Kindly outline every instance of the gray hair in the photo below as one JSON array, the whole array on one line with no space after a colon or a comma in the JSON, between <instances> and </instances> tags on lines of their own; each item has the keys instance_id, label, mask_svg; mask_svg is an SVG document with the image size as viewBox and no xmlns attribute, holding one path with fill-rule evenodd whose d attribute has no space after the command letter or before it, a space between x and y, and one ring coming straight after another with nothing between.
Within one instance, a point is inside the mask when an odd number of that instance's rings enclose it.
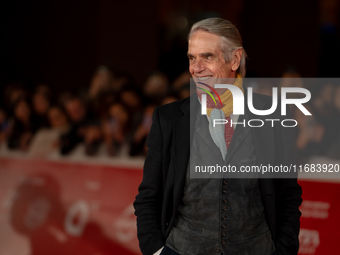
<instances>
[{"instance_id":1,"label":"gray hair","mask_svg":"<svg viewBox=\"0 0 340 255\"><path fill-rule=\"evenodd\" d=\"M233 52L238 49L242 49L242 56L238 70L237 69L236 74L240 74L243 77L245 77L246 71L246 59L247 55L243 47L242 39L238 30L230 21L220 18L208 18L195 23L192 27L188 36L188 41L194 32L201 30L220 36L221 40L221 49L224 55L226 62L228 63L232 60L233 56Z\"/></svg>"}]
</instances>

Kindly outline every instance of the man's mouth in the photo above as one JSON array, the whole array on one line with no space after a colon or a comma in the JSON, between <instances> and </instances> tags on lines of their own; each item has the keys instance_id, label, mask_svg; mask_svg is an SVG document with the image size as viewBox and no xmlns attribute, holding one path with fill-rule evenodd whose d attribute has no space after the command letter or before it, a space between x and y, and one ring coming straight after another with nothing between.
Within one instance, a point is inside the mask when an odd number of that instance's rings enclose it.
<instances>
[{"instance_id":1,"label":"man's mouth","mask_svg":"<svg viewBox=\"0 0 340 255\"><path fill-rule=\"evenodd\" d=\"M203 81L208 79L212 77L213 76L205 76L203 77L196 77L201 81Z\"/></svg>"}]
</instances>

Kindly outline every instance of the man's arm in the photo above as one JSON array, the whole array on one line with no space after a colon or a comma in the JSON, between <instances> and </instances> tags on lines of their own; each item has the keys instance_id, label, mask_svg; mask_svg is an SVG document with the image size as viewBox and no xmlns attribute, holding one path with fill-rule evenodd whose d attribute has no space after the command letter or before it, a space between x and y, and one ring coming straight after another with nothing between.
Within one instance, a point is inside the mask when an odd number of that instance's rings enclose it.
<instances>
[{"instance_id":1,"label":"man's arm","mask_svg":"<svg viewBox=\"0 0 340 255\"><path fill-rule=\"evenodd\" d=\"M162 137L158 109L156 108L153 115L153 123L146 143L148 147L148 151L143 170L143 180L139 187L139 192L134 203L135 213L137 217L137 234L139 241L139 245L141 250L144 255L151 255L157 252L165 243L163 234L161 228L161 222L163 191L162 164Z\"/></svg>"},{"instance_id":2,"label":"man's arm","mask_svg":"<svg viewBox=\"0 0 340 255\"><path fill-rule=\"evenodd\" d=\"M301 197L302 193L301 187L297 182L297 173L289 173L289 178L285 179L279 179L277 183L277 203L276 207L277 213L277 234L275 243L278 255L295 255L298 253L299 245L298 237L300 228L300 218L301 214L299 210L302 201ZM286 127L282 127L281 134L281 156L282 164L289 166L296 163L295 142L295 128Z\"/></svg>"}]
</instances>

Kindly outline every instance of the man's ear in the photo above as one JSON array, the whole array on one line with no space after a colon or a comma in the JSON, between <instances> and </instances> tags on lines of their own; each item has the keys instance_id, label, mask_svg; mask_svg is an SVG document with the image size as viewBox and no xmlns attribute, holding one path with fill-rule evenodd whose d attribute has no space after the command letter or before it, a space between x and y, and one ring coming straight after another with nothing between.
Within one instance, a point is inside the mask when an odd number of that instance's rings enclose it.
<instances>
[{"instance_id":1,"label":"man's ear","mask_svg":"<svg viewBox=\"0 0 340 255\"><path fill-rule=\"evenodd\" d=\"M242 48L240 49L238 49L233 52L232 68L232 71L236 71L239 68L242 57L242 52L243 54Z\"/></svg>"}]
</instances>

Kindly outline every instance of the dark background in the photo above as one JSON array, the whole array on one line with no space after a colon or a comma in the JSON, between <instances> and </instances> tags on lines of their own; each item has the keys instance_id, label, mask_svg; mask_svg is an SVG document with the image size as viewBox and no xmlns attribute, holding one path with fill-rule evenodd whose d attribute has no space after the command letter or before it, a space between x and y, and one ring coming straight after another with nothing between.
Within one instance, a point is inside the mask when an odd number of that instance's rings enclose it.
<instances>
[{"instance_id":1,"label":"dark background","mask_svg":"<svg viewBox=\"0 0 340 255\"><path fill-rule=\"evenodd\" d=\"M171 80L189 67L186 54L186 34L193 22L207 17L218 16L232 21L240 30L249 59L247 64L248 76L280 77L285 70L294 68L303 77L339 77L339 47L337 27L338 23L337 17L339 12L337 1L327 0L295 0L275 1L268 0L208 1L199 0L173 1L168 0L130 1L96 0L58 0L42 1L13 0L7 2L1 9L1 21L0 84L2 88L11 82L20 81L33 88L36 84L44 82L56 90L87 88L94 70L101 64L109 65L113 70L130 74L138 86L142 85L148 75L155 70L160 70L166 73Z\"/></svg>"}]
</instances>

